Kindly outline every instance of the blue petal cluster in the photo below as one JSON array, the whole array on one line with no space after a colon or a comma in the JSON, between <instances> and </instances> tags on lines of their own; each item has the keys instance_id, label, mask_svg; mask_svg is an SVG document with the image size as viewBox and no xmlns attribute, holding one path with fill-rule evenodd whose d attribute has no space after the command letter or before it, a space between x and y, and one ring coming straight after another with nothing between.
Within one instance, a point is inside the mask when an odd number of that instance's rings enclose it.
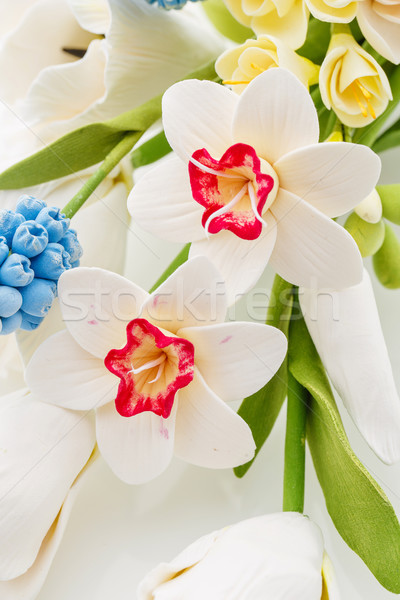
<instances>
[{"instance_id":1,"label":"blue petal cluster","mask_svg":"<svg viewBox=\"0 0 400 600\"><path fill-rule=\"evenodd\" d=\"M6 335L20 329L31 331L38 327L49 310L56 296L58 279L65 270L78 266L82 251L75 231L69 228L70 220L63 215L58 208L49 207L42 201L32 196L24 195L19 200L15 211L7 210L0 210L0 335Z\"/></svg>"},{"instance_id":2,"label":"blue petal cluster","mask_svg":"<svg viewBox=\"0 0 400 600\"><path fill-rule=\"evenodd\" d=\"M187 2L187 0L147 0L149 4L156 4L161 8L166 10L177 9L181 9ZM191 0L189 1L196 2L201 0Z\"/></svg>"}]
</instances>

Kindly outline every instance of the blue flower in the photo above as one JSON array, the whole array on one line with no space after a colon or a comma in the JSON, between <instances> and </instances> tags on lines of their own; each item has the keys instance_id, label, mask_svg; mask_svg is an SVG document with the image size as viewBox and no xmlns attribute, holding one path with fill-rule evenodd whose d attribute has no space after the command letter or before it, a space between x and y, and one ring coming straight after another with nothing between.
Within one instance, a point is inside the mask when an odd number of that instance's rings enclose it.
<instances>
[{"instance_id":1,"label":"blue flower","mask_svg":"<svg viewBox=\"0 0 400 600\"><path fill-rule=\"evenodd\" d=\"M187 0L147 0L149 4L156 4L161 8L166 10L177 9L181 9L187 2ZM196 2L200 0L198 0L191 0L189 1Z\"/></svg>"},{"instance_id":2,"label":"blue flower","mask_svg":"<svg viewBox=\"0 0 400 600\"><path fill-rule=\"evenodd\" d=\"M20 329L31 331L38 327L51 307L56 296L58 279L65 270L79 266L79 260L83 252L75 230L69 230L70 220L63 215L58 208L48 206L41 200L29 195L23 195L19 200L15 210L0 210L0 335L6 335Z\"/></svg>"}]
</instances>

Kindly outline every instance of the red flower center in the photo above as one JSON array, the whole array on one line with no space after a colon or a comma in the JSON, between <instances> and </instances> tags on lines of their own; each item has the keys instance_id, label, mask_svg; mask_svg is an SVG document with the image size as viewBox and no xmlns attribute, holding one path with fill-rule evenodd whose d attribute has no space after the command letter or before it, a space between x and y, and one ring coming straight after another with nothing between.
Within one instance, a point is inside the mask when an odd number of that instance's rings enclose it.
<instances>
[{"instance_id":1,"label":"red flower center","mask_svg":"<svg viewBox=\"0 0 400 600\"><path fill-rule=\"evenodd\" d=\"M271 191L275 186L274 178L269 174L262 172L262 168L269 167L268 163L260 159L253 148L246 144L239 143L230 147L219 160L213 159L205 149L201 149L194 152L189 163L189 174L192 192L194 200L206 208L201 222L207 233L217 233L223 229L227 229L243 239L252 240L259 237L265 222L261 217Z\"/></svg>"},{"instance_id":2,"label":"red flower center","mask_svg":"<svg viewBox=\"0 0 400 600\"><path fill-rule=\"evenodd\" d=\"M151 411L164 418L169 417L173 406L175 396L178 390L186 386L192 381L194 373L194 347L192 343L185 339L167 336L159 329L144 319L139 318L131 321L127 326L127 344L121 349L111 349L104 361L106 368L121 379L115 401L117 412L126 418L145 411Z\"/></svg>"}]
</instances>

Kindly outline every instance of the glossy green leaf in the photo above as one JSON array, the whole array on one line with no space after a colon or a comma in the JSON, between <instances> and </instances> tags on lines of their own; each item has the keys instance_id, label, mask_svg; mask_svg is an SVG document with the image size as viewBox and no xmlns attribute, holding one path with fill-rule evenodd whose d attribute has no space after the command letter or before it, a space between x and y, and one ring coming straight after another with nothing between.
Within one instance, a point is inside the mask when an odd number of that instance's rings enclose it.
<instances>
[{"instance_id":1,"label":"glossy green leaf","mask_svg":"<svg viewBox=\"0 0 400 600\"><path fill-rule=\"evenodd\" d=\"M370 223L364 220L354 212L349 216L344 225L344 227L352 236L356 242L362 256L365 257L370 256L376 253L382 245L385 237L385 226L382 220L377 223Z\"/></svg>"},{"instance_id":2,"label":"glossy green leaf","mask_svg":"<svg viewBox=\"0 0 400 600\"><path fill-rule=\"evenodd\" d=\"M251 429L256 446L255 457L249 462L234 469L236 476L241 477L247 472L261 448L267 439L279 414L287 393L287 363L286 358L280 368L272 379L256 393L243 400L238 413L248 424ZM276 275L271 294L271 305L268 311L267 324L277 327L287 336L292 309L292 285Z\"/></svg>"},{"instance_id":3,"label":"glossy green leaf","mask_svg":"<svg viewBox=\"0 0 400 600\"><path fill-rule=\"evenodd\" d=\"M394 147L400 146L400 128L393 129L391 128L381 136L375 142L372 147L373 151L379 154L384 151L390 149Z\"/></svg>"},{"instance_id":4,"label":"glossy green leaf","mask_svg":"<svg viewBox=\"0 0 400 600\"><path fill-rule=\"evenodd\" d=\"M104 160L114 147L121 142L127 133L146 131L155 121L161 117L161 94L138 107L102 123L95 123L78 129L62 137L42 150L12 166L0 175L0 189L18 189L35 185L59 178L87 168ZM190 74L186 78L212 79L216 77L213 60L211 62Z\"/></svg>"},{"instance_id":5,"label":"glossy green leaf","mask_svg":"<svg viewBox=\"0 0 400 600\"><path fill-rule=\"evenodd\" d=\"M292 321L290 329L289 369L294 378L311 394L311 402L308 417L307 438L317 475L324 494L328 511L338 531L349 547L359 555L380 583L387 589L395 593L400 593L400 526L394 510L385 494L355 455L350 446L329 384L323 366L303 320Z\"/></svg>"},{"instance_id":6,"label":"glossy green leaf","mask_svg":"<svg viewBox=\"0 0 400 600\"><path fill-rule=\"evenodd\" d=\"M387 185L383 185L377 186L377 191L381 199L383 212L383 217L387 219L393 223L400 225L400 184L389 184ZM400 138L399 141L400 144Z\"/></svg>"},{"instance_id":7,"label":"glossy green leaf","mask_svg":"<svg viewBox=\"0 0 400 600\"><path fill-rule=\"evenodd\" d=\"M158 134L136 148L131 155L131 161L133 168L137 168L151 164L163 157L172 151L172 150L163 131Z\"/></svg>"},{"instance_id":8,"label":"glossy green leaf","mask_svg":"<svg viewBox=\"0 0 400 600\"><path fill-rule=\"evenodd\" d=\"M307 38L304 44L297 52L299 54L307 58L317 64L322 64L328 48L330 40L330 23L320 21L312 17L311 16L309 23L307 34Z\"/></svg>"},{"instance_id":9,"label":"glossy green leaf","mask_svg":"<svg viewBox=\"0 0 400 600\"><path fill-rule=\"evenodd\" d=\"M380 250L373 256L373 266L376 274L381 284L390 289L396 289L400 288L400 243L393 229L386 222L385 227L385 238Z\"/></svg>"}]
</instances>

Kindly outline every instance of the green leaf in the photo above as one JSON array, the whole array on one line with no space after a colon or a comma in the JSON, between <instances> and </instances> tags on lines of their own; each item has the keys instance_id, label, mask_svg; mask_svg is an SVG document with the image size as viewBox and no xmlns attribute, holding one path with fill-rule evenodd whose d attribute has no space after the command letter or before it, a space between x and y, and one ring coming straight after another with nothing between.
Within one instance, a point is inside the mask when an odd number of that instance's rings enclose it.
<instances>
[{"instance_id":1,"label":"green leaf","mask_svg":"<svg viewBox=\"0 0 400 600\"><path fill-rule=\"evenodd\" d=\"M387 219L393 223L400 225L400 184L389 184L387 185L380 185L376 188L381 200L382 204L383 213L383 217ZM400 144L400 138L399 141Z\"/></svg>"},{"instance_id":2,"label":"green leaf","mask_svg":"<svg viewBox=\"0 0 400 600\"><path fill-rule=\"evenodd\" d=\"M304 44L297 52L299 54L307 58L317 64L322 64L328 48L330 40L330 23L320 21L312 17L311 16L309 23L307 34L307 38Z\"/></svg>"},{"instance_id":3,"label":"green leaf","mask_svg":"<svg viewBox=\"0 0 400 600\"><path fill-rule=\"evenodd\" d=\"M261 448L267 439L279 414L287 393L287 363L286 358L280 368L272 379L262 388L258 392L243 400L238 413L248 424L251 429L256 446L255 457L250 461L235 468L234 471L237 477L243 477L252 464ZM287 336L292 309L292 285L276 275L271 294L271 303L267 317L267 324L277 327Z\"/></svg>"},{"instance_id":4,"label":"green leaf","mask_svg":"<svg viewBox=\"0 0 400 600\"><path fill-rule=\"evenodd\" d=\"M254 32L250 29L239 23L228 10L222 0L207 0L201 4L207 16L219 32L223 34L226 37L240 44L254 37Z\"/></svg>"},{"instance_id":5,"label":"green leaf","mask_svg":"<svg viewBox=\"0 0 400 600\"><path fill-rule=\"evenodd\" d=\"M376 274L381 284L390 289L396 289L400 288L400 243L392 227L386 223L385 226L385 238L380 250L373 256L373 266Z\"/></svg>"},{"instance_id":6,"label":"green leaf","mask_svg":"<svg viewBox=\"0 0 400 600\"><path fill-rule=\"evenodd\" d=\"M40 151L9 168L0 175L0 189L18 189L35 185L69 175L103 161L115 146L120 143L127 133L144 132L161 116L161 94L138 107L102 123L95 123L78 129L64 136ZM192 73L185 78L214 79L216 75L213 60L211 62Z\"/></svg>"},{"instance_id":7,"label":"green leaf","mask_svg":"<svg viewBox=\"0 0 400 600\"><path fill-rule=\"evenodd\" d=\"M338 531L349 547L359 555L380 583L387 589L395 593L400 593L400 526L394 510L385 494L356 456L350 446L329 384L322 364L303 320L292 321L290 329L289 369L294 378L311 394L311 402L308 416L307 439L311 452L316 472L324 494L328 511Z\"/></svg>"},{"instance_id":8,"label":"green leaf","mask_svg":"<svg viewBox=\"0 0 400 600\"><path fill-rule=\"evenodd\" d=\"M191 244L186 244L182 249L165 270L156 282L151 288L148 293L154 292L167 278L174 273L176 269L188 260L189 252Z\"/></svg>"},{"instance_id":9,"label":"green leaf","mask_svg":"<svg viewBox=\"0 0 400 600\"><path fill-rule=\"evenodd\" d=\"M148 165L158 160L167 154L172 151L172 150L163 131L136 148L131 155L131 161L133 168L137 168Z\"/></svg>"},{"instance_id":10,"label":"green leaf","mask_svg":"<svg viewBox=\"0 0 400 600\"><path fill-rule=\"evenodd\" d=\"M377 139L377 140L372 147L373 151L379 154L384 151L394 147L400 146L400 130L398 129L394 130L390 129Z\"/></svg>"},{"instance_id":11,"label":"green leaf","mask_svg":"<svg viewBox=\"0 0 400 600\"><path fill-rule=\"evenodd\" d=\"M382 220L377 223L370 223L365 221L354 212L353 212L345 222L344 227L352 236L356 242L362 256L365 257L373 255L377 252L382 245L385 237L385 226Z\"/></svg>"}]
</instances>

